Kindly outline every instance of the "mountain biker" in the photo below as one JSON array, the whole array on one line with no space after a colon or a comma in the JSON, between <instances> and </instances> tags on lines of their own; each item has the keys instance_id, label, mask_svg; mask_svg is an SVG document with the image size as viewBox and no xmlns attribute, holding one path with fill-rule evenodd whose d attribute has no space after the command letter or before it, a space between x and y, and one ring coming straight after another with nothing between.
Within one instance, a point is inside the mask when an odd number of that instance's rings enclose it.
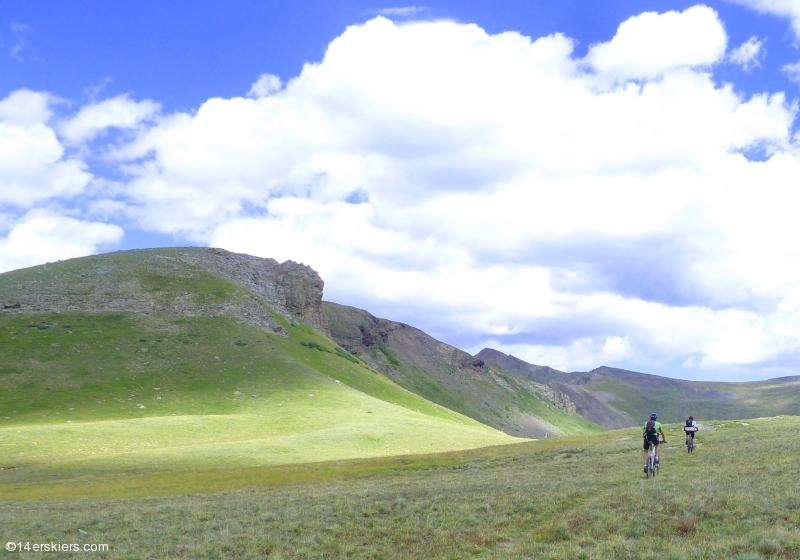
<instances>
[{"instance_id":1,"label":"mountain biker","mask_svg":"<svg viewBox=\"0 0 800 560\"><path fill-rule=\"evenodd\" d=\"M695 420L691 414L686 421L684 427L684 431L686 435L686 440L685 444L688 445L690 437L693 441L696 433L699 429Z\"/></svg>"},{"instance_id":2,"label":"mountain biker","mask_svg":"<svg viewBox=\"0 0 800 560\"><path fill-rule=\"evenodd\" d=\"M658 416L656 413L652 413L649 420L645 423L643 431L644 445L643 457L644 463L644 471L647 475L647 462L649 449L651 444L655 446L655 463L659 465L659 433L661 436L661 443L666 443L666 439L662 427L661 423L657 421Z\"/></svg>"}]
</instances>

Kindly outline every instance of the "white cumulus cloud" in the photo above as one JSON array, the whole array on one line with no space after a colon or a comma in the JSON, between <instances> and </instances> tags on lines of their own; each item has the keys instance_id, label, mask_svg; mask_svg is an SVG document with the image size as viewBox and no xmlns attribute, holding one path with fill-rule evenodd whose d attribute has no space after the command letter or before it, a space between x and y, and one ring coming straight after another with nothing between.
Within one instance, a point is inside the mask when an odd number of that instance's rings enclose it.
<instances>
[{"instance_id":1,"label":"white cumulus cloud","mask_svg":"<svg viewBox=\"0 0 800 560\"><path fill-rule=\"evenodd\" d=\"M635 16L622 23L612 41L592 45L584 61L603 77L621 80L633 78L653 78L675 69L687 67L707 67L720 61L726 49L727 36L715 10L705 6L694 6L682 12L671 11L662 14L650 12Z\"/></svg>"},{"instance_id":2,"label":"white cumulus cloud","mask_svg":"<svg viewBox=\"0 0 800 560\"><path fill-rule=\"evenodd\" d=\"M96 222L88 222L56 214L52 212L37 210L28 213L19 220L5 237L0 237L0 272L22 268L53 261L77 257L93 253L103 245L119 241L123 235L123 230L119 226Z\"/></svg>"},{"instance_id":3,"label":"white cumulus cloud","mask_svg":"<svg viewBox=\"0 0 800 560\"><path fill-rule=\"evenodd\" d=\"M46 123L52 116L50 105L53 100L51 96L45 93L32 91L27 89L21 89L13 92L6 98L0 101L0 120L15 125L28 125L40 123Z\"/></svg>"},{"instance_id":4,"label":"white cumulus cloud","mask_svg":"<svg viewBox=\"0 0 800 560\"><path fill-rule=\"evenodd\" d=\"M567 369L623 364L652 368L681 364L707 374L765 375L790 371L800 351L800 229L793 213L800 203L795 177L800 176L800 149L791 138L797 110L780 92L743 96L731 85L715 83L708 69L725 59L727 36L715 11L700 5L682 12L648 13L626 20L608 41L592 46L583 60L573 54L574 41L560 34L532 39L513 32L490 35L478 26L439 21L396 24L382 16L349 28L330 44L324 57L283 85L276 77L260 76L246 98L211 98L194 111L137 120L130 142L103 148L126 176L103 203L144 229L272 258L305 262L319 271L326 282L326 298L416 325L445 340L475 351L489 344L535 362ZM55 144L42 165L60 161L57 136L40 122ZM756 147L768 155L766 161L751 161L743 155Z\"/></svg>"},{"instance_id":5,"label":"white cumulus cloud","mask_svg":"<svg viewBox=\"0 0 800 560\"><path fill-rule=\"evenodd\" d=\"M759 41L757 36L753 36L740 46L732 50L729 56L730 62L739 66L746 70L761 66L760 60L765 56L765 52L763 48L763 43Z\"/></svg>"},{"instance_id":6,"label":"white cumulus cloud","mask_svg":"<svg viewBox=\"0 0 800 560\"><path fill-rule=\"evenodd\" d=\"M83 161L65 155L65 151L55 131L47 123L51 116L49 95L19 89L0 102L0 205L26 208L50 198L75 196L83 192L92 177L86 170Z\"/></svg>"},{"instance_id":7,"label":"white cumulus cloud","mask_svg":"<svg viewBox=\"0 0 800 560\"><path fill-rule=\"evenodd\" d=\"M766 13L790 19L796 35L800 38L800 3L795 0L727 0L727 1L745 6L761 13Z\"/></svg>"},{"instance_id":8,"label":"white cumulus cloud","mask_svg":"<svg viewBox=\"0 0 800 560\"><path fill-rule=\"evenodd\" d=\"M799 85L800 85L800 61L792 64L783 65L782 70L791 81Z\"/></svg>"},{"instance_id":9,"label":"white cumulus cloud","mask_svg":"<svg viewBox=\"0 0 800 560\"><path fill-rule=\"evenodd\" d=\"M253 84L248 92L248 97L266 97L280 90L283 85L279 77L271 74L263 74Z\"/></svg>"},{"instance_id":10,"label":"white cumulus cloud","mask_svg":"<svg viewBox=\"0 0 800 560\"><path fill-rule=\"evenodd\" d=\"M69 143L76 144L94 139L97 135L110 128L129 129L136 128L143 121L152 118L161 106L151 100L133 101L125 94L96 103L93 103L80 109L76 115L61 123L59 130L60 135Z\"/></svg>"}]
</instances>

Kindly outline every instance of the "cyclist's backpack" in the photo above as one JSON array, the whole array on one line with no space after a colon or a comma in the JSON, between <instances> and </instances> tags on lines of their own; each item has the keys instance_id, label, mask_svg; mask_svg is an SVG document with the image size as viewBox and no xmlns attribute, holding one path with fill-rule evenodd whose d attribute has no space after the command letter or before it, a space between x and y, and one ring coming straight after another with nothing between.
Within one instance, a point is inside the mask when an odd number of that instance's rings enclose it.
<instances>
[{"instance_id":1,"label":"cyclist's backpack","mask_svg":"<svg viewBox=\"0 0 800 560\"><path fill-rule=\"evenodd\" d=\"M646 423L645 432L648 435L656 435L655 422L655 421L651 419Z\"/></svg>"},{"instance_id":2,"label":"cyclist's backpack","mask_svg":"<svg viewBox=\"0 0 800 560\"><path fill-rule=\"evenodd\" d=\"M693 427L693 422L691 419L687 419L685 423L685 427L689 428Z\"/></svg>"}]
</instances>

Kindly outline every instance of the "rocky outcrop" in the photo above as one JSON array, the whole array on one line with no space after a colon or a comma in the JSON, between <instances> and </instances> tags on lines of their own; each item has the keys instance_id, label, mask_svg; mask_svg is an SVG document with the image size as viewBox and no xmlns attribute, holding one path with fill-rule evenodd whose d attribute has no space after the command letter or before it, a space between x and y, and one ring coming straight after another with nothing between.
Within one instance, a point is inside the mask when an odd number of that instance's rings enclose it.
<instances>
[{"instance_id":1,"label":"rocky outcrop","mask_svg":"<svg viewBox=\"0 0 800 560\"><path fill-rule=\"evenodd\" d=\"M375 367L381 367L387 363L391 364L391 359L386 356L393 353L403 357L406 364L428 371L436 370L463 369L482 371L486 369L482 361L476 359L466 352L435 339L419 329L406 324L376 317L366 311L357 308L325 302L324 307L328 320L332 339L345 349L360 357Z\"/></svg>"},{"instance_id":2,"label":"rocky outcrop","mask_svg":"<svg viewBox=\"0 0 800 560\"><path fill-rule=\"evenodd\" d=\"M318 273L310 267L289 260L279 264L276 260L229 252L221 249L193 249L180 249L176 259L196 265L212 274L228 279L240 286L263 298L271 308L287 318L298 318L329 336L327 320L321 305L324 283Z\"/></svg>"},{"instance_id":3,"label":"rocky outcrop","mask_svg":"<svg viewBox=\"0 0 800 560\"><path fill-rule=\"evenodd\" d=\"M376 348L387 344L389 329L394 330L402 328L402 324L380 319L363 310L352 307L324 302L326 314L332 338L343 348L355 355L369 354L369 349Z\"/></svg>"},{"instance_id":4,"label":"rocky outcrop","mask_svg":"<svg viewBox=\"0 0 800 560\"><path fill-rule=\"evenodd\" d=\"M273 260L208 248L170 248L163 249L127 251L76 259L7 273L0 275L0 299L5 313L32 313L78 311L92 312L109 311L125 311L152 315L163 314L194 316L235 316L254 326L279 334L285 334L273 311L289 320L301 320L325 334L330 332L321 305L324 283L316 272L308 266L290 261L279 263Z\"/></svg>"}]
</instances>

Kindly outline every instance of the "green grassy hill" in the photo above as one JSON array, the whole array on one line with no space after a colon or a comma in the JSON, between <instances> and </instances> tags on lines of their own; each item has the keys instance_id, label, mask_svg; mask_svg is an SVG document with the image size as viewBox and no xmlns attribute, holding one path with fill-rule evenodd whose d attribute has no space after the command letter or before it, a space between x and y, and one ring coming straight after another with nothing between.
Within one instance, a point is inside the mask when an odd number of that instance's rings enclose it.
<instances>
[{"instance_id":1,"label":"green grassy hill","mask_svg":"<svg viewBox=\"0 0 800 560\"><path fill-rule=\"evenodd\" d=\"M128 263L116 268L101 257L93 259L95 268L104 267L103 286L114 286L144 281L169 310L152 313L98 311L22 312L13 308L0 316L0 485L72 479L82 480L106 473L151 472L263 465L442 451L509 443L515 439L409 392L372 370L301 321L273 312L262 299L234 282L199 269L180 268L175 275L149 265L158 251L113 256ZM39 284L38 302L47 302L47 287L82 264L71 261L0 275L0 293L10 285L29 291ZM239 317L183 315L175 312L177 301L212 301L220 309L259 305L279 334L255 327Z\"/></svg>"},{"instance_id":2,"label":"green grassy hill","mask_svg":"<svg viewBox=\"0 0 800 560\"><path fill-rule=\"evenodd\" d=\"M485 558L693 560L708 559L758 560L800 558L800 515L794 481L800 437L800 418L785 417L704 424L694 455L685 453L679 425L665 425L669 444L662 452L662 469L657 479L646 479L641 471L640 435L638 428L427 456L379 458L275 467L205 470L186 476L178 473L144 474L94 480L78 485L0 487L0 536L5 541L110 543L108 558L321 558L448 559ZM53 555L26 553L24 557L47 558Z\"/></svg>"},{"instance_id":3,"label":"green grassy hill","mask_svg":"<svg viewBox=\"0 0 800 560\"><path fill-rule=\"evenodd\" d=\"M0 482L41 479L56 473L67 476L119 470L194 468L288 463L395 454L420 453L506 443L512 438L412 394L363 366L336 354L336 346L307 326L286 324L289 338L274 336L229 319L185 318L166 323L130 314L61 314L38 316L35 324L27 317L3 318L1 351L7 365L0 380Z\"/></svg>"}]
</instances>

